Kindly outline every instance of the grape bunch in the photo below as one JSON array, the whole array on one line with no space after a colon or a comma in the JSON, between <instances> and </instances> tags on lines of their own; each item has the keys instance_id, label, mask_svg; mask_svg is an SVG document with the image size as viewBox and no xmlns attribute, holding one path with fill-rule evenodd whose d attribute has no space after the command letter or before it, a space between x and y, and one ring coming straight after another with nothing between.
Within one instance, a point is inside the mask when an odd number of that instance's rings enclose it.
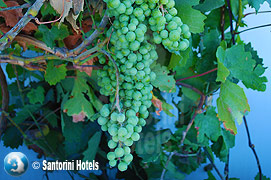
<instances>
[{"instance_id":1,"label":"grape bunch","mask_svg":"<svg viewBox=\"0 0 271 180\"><path fill-rule=\"evenodd\" d=\"M174 0L103 0L107 3L108 9L107 14L114 19L112 26L107 32L107 36L110 40L110 50L113 61L108 59L103 55L99 55L99 63L104 64L103 69L97 71L98 79L98 84L101 88L100 93L106 96L110 96L110 104L105 104L100 111L100 116L98 120L102 130L106 131L110 134L111 138L108 142L108 146L111 150L107 155L111 167L117 166L120 171L126 171L133 158L130 148L134 142L140 140L140 133L149 115L148 109L152 104L151 100L153 87L150 82L155 79L156 75L150 68L151 63L158 59L158 55L156 51L156 44L162 43L167 50L174 51L184 50L190 45L187 39L191 36L188 26L183 24L180 18L176 16L178 11L174 8L175 3ZM116 92L119 96L119 101L116 101Z\"/></svg>"}]
</instances>

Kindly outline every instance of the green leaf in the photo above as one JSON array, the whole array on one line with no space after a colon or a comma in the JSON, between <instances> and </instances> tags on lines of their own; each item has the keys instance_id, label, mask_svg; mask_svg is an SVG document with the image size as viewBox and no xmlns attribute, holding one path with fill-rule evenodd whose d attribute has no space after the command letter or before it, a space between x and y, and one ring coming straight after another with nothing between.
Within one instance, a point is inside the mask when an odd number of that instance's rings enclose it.
<instances>
[{"instance_id":1,"label":"green leaf","mask_svg":"<svg viewBox=\"0 0 271 180\"><path fill-rule=\"evenodd\" d=\"M23 144L23 140L22 135L16 127L12 126L7 129L6 130L3 136L2 137L3 144L5 147L9 147L13 149L16 148L16 149Z\"/></svg>"},{"instance_id":2,"label":"green leaf","mask_svg":"<svg viewBox=\"0 0 271 180\"><path fill-rule=\"evenodd\" d=\"M261 4L263 4L265 1L269 3L270 6L271 4L271 0L247 0L249 4L251 7L256 8L254 9L258 12L259 9Z\"/></svg>"},{"instance_id":3,"label":"green leaf","mask_svg":"<svg viewBox=\"0 0 271 180\"><path fill-rule=\"evenodd\" d=\"M51 15L56 16L57 14L57 13L53 8L49 2L45 2L42 7L41 10L42 17L43 16Z\"/></svg>"},{"instance_id":4,"label":"green leaf","mask_svg":"<svg viewBox=\"0 0 271 180\"><path fill-rule=\"evenodd\" d=\"M157 64L153 63L151 66L152 71L155 72L156 76L156 79L152 81L151 80L152 85L158 88L162 91L165 91L170 93L172 92L176 92L176 82L173 75L167 75L169 74L169 70L164 66L159 65L161 64Z\"/></svg>"},{"instance_id":5,"label":"green leaf","mask_svg":"<svg viewBox=\"0 0 271 180\"><path fill-rule=\"evenodd\" d=\"M27 104L29 105L25 105L17 114L16 112L16 116L13 119L16 124L19 124L23 122L30 117L31 117L30 114L30 113L32 114L39 110L40 110L41 106L41 104L37 104L31 105Z\"/></svg>"},{"instance_id":6,"label":"green leaf","mask_svg":"<svg viewBox=\"0 0 271 180\"><path fill-rule=\"evenodd\" d=\"M51 85L55 85L62 80L65 79L67 70L66 67L66 65L64 64L58 66L54 66L54 62L53 61L49 61L47 65L47 67L45 75L45 80Z\"/></svg>"},{"instance_id":7,"label":"green leaf","mask_svg":"<svg viewBox=\"0 0 271 180\"><path fill-rule=\"evenodd\" d=\"M171 117L175 117L174 114L171 113L170 110L174 109L172 105L169 104L164 101L162 101L162 108L165 113L169 116Z\"/></svg>"},{"instance_id":8,"label":"green leaf","mask_svg":"<svg viewBox=\"0 0 271 180\"><path fill-rule=\"evenodd\" d=\"M169 70L173 69L177 66L184 67L186 65L189 58L191 54L191 48L189 48L183 52L179 55L177 55L174 53L172 53L170 61L168 67Z\"/></svg>"},{"instance_id":9,"label":"green leaf","mask_svg":"<svg viewBox=\"0 0 271 180\"><path fill-rule=\"evenodd\" d=\"M216 180L215 176L213 175L211 171L208 171L208 179L203 179L206 180Z\"/></svg>"},{"instance_id":10,"label":"green leaf","mask_svg":"<svg viewBox=\"0 0 271 180\"><path fill-rule=\"evenodd\" d=\"M176 2L176 9L178 10L178 14L181 18L184 24L187 24L189 27L191 32L196 34L204 31L204 21L206 18L206 16L201 13L201 12L197 10L192 8L193 5L197 5L199 1L195 0L193 1L183 0L179 0L177 1Z\"/></svg>"},{"instance_id":11,"label":"green leaf","mask_svg":"<svg viewBox=\"0 0 271 180\"><path fill-rule=\"evenodd\" d=\"M249 43L245 45L245 50L246 52L250 52L252 56L252 58L256 61L256 65L257 64L263 65L263 59L259 57L256 50L254 50L251 43Z\"/></svg>"},{"instance_id":12,"label":"green leaf","mask_svg":"<svg viewBox=\"0 0 271 180\"><path fill-rule=\"evenodd\" d=\"M211 148L212 150L215 154L221 161L226 162L228 157L228 153L230 148L234 147L235 143L235 136L230 133L231 132L224 130L226 129L222 129L222 136L219 137L217 141L213 144L212 144Z\"/></svg>"},{"instance_id":13,"label":"green leaf","mask_svg":"<svg viewBox=\"0 0 271 180\"><path fill-rule=\"evenodd\" d=\"M206 12L211 11L218 8L223 6L226 3L222 0L205 0L204 2L194 7L194 8L199 10L203 12Z\"/></svg>"},{"instance_id":14,"label":"green leaf","mask_svg":"<svg viewBox=\"0 0 271 180\"><path fill-rule=\"evenodd\" d=\"M232 76L238 79L242 80L243 84L248 88L255 90L261 91L265 91L266 89L266 85L267 79L265 76L261 76L265 71L265 69L259 64L257 65L250 52L246 52L244 48L244 45L236 45L232 47L225 50L221 47L219 47L216 54L220 62L223 63L226 68L230 71Z\"/></svg>"},{"instance_id":15,"label":"green leaf","mask_svg":"<svg viewBox=\"0 0 271 180\"><path fill-rule=\"evenodd\" d=\"M98 149L102 133L101 132L100 130L99 132L97 132L92 136L88 142L88 147L83 153L84 156L83 161L87 161L88 160L89 162L94 160Z\"/></svg>"},{"instance_id":16,"label":"green leaf","mask_svg":"<svg viewBox=\"0 0 271 180\"><path fill-rule=\"evenodd\" d=\"M71 94L72 96L64 105L64 109L67 110L67 113L69 116L78 115L81 113L83 113L90 119L92 115L96 114L95 113L92 105L90 101L86 99L86 96L90 97L91 96L88 84L87 85L86 80L84 77L83 73L78 73L78 75L74 82L74 84L73 89Z\"/></svg>"},{"instance_id":17,"label":"green leaf","mask_svg":"<svg viewBox=\"0 0 271 180\"><path fill-rule=\"evenodd\" d=\"M0 7L2 7L6 8L7 6L3 0L0 0Z\"/></svg>"},{"instance_id":18,"label":"green leaf","mask_svg":"<svg viewBox=\"0 0 271 180\"><path fill-rule=\"evenodd\" d=\"M217 114L215 110L215 107L210 107L209 109L208 107L206 114L198 114L195 119L195 126L198 130L198 134L197 138L199 143L203 143L204 141L205 136L207 136L210 140L215 141L217 141L218 138L221 134L221 129L219 119L217 118ZM207 145L208 147L208 144Z\"/></svg>"},{"instance_id":19,"label":"green leaf","mask_svg":"<svg viewBox=\"0 0 271 180\"><path fill-rule=\"evenodd\" d=\"M167 142L170 138L171 136L171 132L168 128L167 130L162 130L154 132L148 132L145 134L141 134L143 135L140 140L136 143L136 148L135 150L139 157L143 158L143 162L153 162L157 160L162 151L162 144Z\"/></svg>"},{"instance_id":20,"label":"green leaf","mask_svg":"<svg viewBox=\"0 0 271 180\"><path fill-rule=\"evenodd\" d=\"M45 92L42 86L39 86L39 87L35 89L31 89L31 91L27 93L27 97L29 98L29 102L32 104L34 104L38 103L42 104L45 98L44 96L44 92Z\"/></svg>"},{"instance_id":21,"label":"green leaf","mask_svg":"<svg viewBox=\"0 0 271 180\"><path fill-rule=\"evenodd\" d=\"M265 176L263 174L261 179L264 180L269 180L271 179ZM259 173L255 176L255 180L260 180L260 174Z\"/></svg>"},{"instance_id":22,"label":"green leaf","mask_svg":"<svg viewBox=\"0 0 271 180\"><path fill-rule=\"evenodd\" d=\"M220 82L225 83L225 82L227 78L230 74L230 72L224 65L220 60L220 59L224 59L225 57L225 52L222 47L219 47L217 51L217 58L218 64L217 77L216 81Z\"/></svg>"},{"instance_id":23,"label":"green leaf","mask_svg":"<svg viewBox=\"0 0 271 180\"><path fill-rule=\"evenodd\" d=\"M218 115L220 120L223 122L226 129L231 131L235 134L237 133L237 129L235 125L235 121L236 119L239 124L242 122L242 119L246 112L251 110L250 109L249 104L248 104L246 96L242 88L235 84L227 80L224 84L221 85L220 94L219 98L217 100Z\"/></svg>"},{"instance_id":24,"label":"green leaf","mask_svg":"<svg viewBox=\"0 0 271 180\"><path fill-rule=\"evenodd\" d=\"M41 33L42 37L42 41L48 46L52 48L54 48L55 45L56 47L55 41L58 40L62 40L68 36L69 34L68 27L64 25L62 23L58 29L58 25L56 24L57 25L53 25L51 29L44 25L40 25L38 28L39 32L36 33Z\"/></svg>"}]
</instances>

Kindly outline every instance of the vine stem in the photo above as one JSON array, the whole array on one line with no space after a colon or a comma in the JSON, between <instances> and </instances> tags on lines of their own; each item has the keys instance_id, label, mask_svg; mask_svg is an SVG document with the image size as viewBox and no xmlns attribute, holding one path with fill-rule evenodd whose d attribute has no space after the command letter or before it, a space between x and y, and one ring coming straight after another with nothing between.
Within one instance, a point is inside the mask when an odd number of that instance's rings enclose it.
<instances>
[{"instance_id":1,"label":"vine stem","mask_svg":"<svg viewBox=\"0 0 271 180\"><path fill-rule=\"evenodd\" d=\"M257 12L252 12L248 13L243 16L244 18L249 15L255 14L266 13L271 13L271 11L261 11Z\"/></svg>"},{"instance_id":2,"label":"vine stem","mask_svg":"<svg viewBox=\"0 0 271 180\"><path fill-rule=\"evenodd\" d=\"M179 146L180 147L182 146L187 134L191 127L198 113L200 113L206 98L204 94L201 91L194 87L188 84L183 83L179 82L177 82L177 85L180 85L184 87L188 88L192 90L200 95L200 101L197 107L197 108L194 113L186 129L183 133L183 136ZM164 180L164 178L166 171L168 165L173 156L176 155L177 151L172 151L174 152L171 152L166 162L165 167L164 167L161 175L160 180Z\"/></svg>"},{"instance_id":3,"label":"vine stem","mask_svg":"<svg viewBox=\"0 0 271 180\"><path fill-rule=\"evenodd\" d=\"M5 11L19 9L29 8L31 5L29 3L25 3L25 4L18 6L9 7L0 9L0 11Z\"/></svg>"},{"instance_id":4,"label":"vine stem","mask_svg":"<svg viewBox=\"0 0 271 180\"><path fill-rule=\"evenodd\" d=\"M215 71L217 71L218 68L214 68L214 69L208 71L204 73L192 76L184 78L178 79L177 78L176 82L183 81L185 80L194 78L199 77L206 75Z\"/></svg>"},{"instance_id":5,"label":"vine stem","mask_svg":"<svg viewBox=\"0 0 271 180\"><path fill-rule=\"evenodd\" d=\"M235 44L235 35L234 37L235 33L234 35L233 23L232 22L233 20L231 7L230 0L227 0L227 4L229 13L230 23L230 30L232 37L232 43Z\"/></svg>"},{"instance_id":6,"label":"vine stem","mask_svg":"<svg viewBox=\"0 0 271 180\"><path fill-rule=\"evenodd\" d=\"M214 163L212 158L206 147L203 148L205 153L207 157L211 163L211 164L217 173L221 180L224 180L224 178L221 173L220 173L218 169Z\"/></svg>"},{"instance_id":7,"label":"vine stem","mask_svg":"<svg viewBox=\"0 0 271 180\"><path fill-rule=\"evenodd\" d=\"M245 116L243 116L243 118L247 134L248 140L248 144L251 149L252 150L256 160L259 172L259 176L260 176L259 180L262 180L262 171L260 162L257 154L255 149L255 145L252 143L249 130L248 127L247 121Z\"/></svg>"},{"instance_id":8,"label":"vine stem","mask_svg":"<svg viewBox=\"0 0 271 180\"><path fill-rule=\"evenodd\" d=\"M100 52L106 55L110 60L113 64L115 68L116 72L115 75L116 73L116 80L117 82L116 87L116 91L115 98L116 104L113 106L112 111L113 111L115 107L117 108L119 112L121 112L119 96L119 73L120 75L119 70L115 61L110 54L106 51L102 49L101 51L100 49Z\"/></svg>"},{"instance_id":9,"label":"vine stem","mask_svg":"<svg viewBox=\"0 0 271 180\"><path fill-rule=\"evenodd\" d=\"M262 25L250 28L237 32L234 33L236 34L240 34L244 32L252 30L261 28L266 27L267 27L271 26L271 24L265 24L267 25Z\"/></svg>"}]
</instances>

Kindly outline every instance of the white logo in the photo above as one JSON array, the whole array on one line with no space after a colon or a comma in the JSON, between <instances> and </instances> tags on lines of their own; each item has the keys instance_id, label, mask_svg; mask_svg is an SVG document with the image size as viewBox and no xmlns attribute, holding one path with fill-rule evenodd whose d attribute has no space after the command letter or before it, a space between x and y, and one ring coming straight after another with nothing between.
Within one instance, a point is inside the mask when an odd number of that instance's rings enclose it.
<instances>
[{"instance_id":1,"label":"white logo","mask_svg":"<svg viewBox=\"0 0 271 180\"><path fill-rule=\"evenodd\" d=\"M32 163L33 170L34 169L36 170L40 168L40 163L36 161Z\"/></svg>"}]
</instances>

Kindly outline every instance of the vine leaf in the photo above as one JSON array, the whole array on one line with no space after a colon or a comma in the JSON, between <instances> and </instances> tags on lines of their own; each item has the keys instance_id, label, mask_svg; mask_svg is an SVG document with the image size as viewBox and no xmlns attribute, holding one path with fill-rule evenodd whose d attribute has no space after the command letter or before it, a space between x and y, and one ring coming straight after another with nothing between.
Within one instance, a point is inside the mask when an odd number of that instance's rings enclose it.
<instances>
[{"instance_id":1,"label":"vine leaf","mask_svg":"<svg viewBox=\"0 0 271 180\"><path fill-rule=\"evenodd\" d=\"M213 144L212 144L211 148L212 150L215 154L221 161L226 162L227 160L228 153L230 148L234 147L235 143L235 136L230 133L231 132L224 130L226 129L222 129L222 136L219 137L217 141Z\"/></svg>"},{"instance_id":2,"label":"vine leaf","mask_svg":"<svg viewBox=\"0 0 271 180\"><path fill-rule=\"evenodd\" d=\"M23 122L30 117L30 113L32 113L32 114L39 110L41 108L41 104L32 104L34 105L27 104L29 105L25 105L16 115L17 116L13 118L13 119L16 124L19 124Z\"/></svg>"},{"instance_id":3,"label":"vine leaf","mask_svg":"<svg viewBox=\"0 0 271 180\"><path fill-rule=\"evenodd\" d=\"M31 89L32 90L28 93L27 94L28 99L29 97L29 102L32 104L40 103L42 104L44 100L45 99L44 94L45 91L43 87L39 86L38 88L34 89L35 88Z\"/></svg>"},{"instance_id":4,"label":"vine leaf","mask_svg":"<svg viewBox=\"0 0 271 180\"><path fill-rule=\"evenodd\" d=\"M206 135L210 140L215 141L217 141L218 138L221 134L221 129L219 119L217 118L217 114L215 110L215 107L210 107L209 109L208 107L206 114L198 114L195 119L195 126L197 130L198 128L198 134L197 138L199 143L203 143Z\"/></svg>"},{"instance_id":5,"label":"vine leaf","mask_svg":"<svg viewBox=\"0 0 271 180\"><path fill-rule=\"evenodd\" d=\"M0 0L0 7L5 7L3 8L7 7L7 6L3 0Z\"/></svg>"},{"instance_id":6,"label":"vine leaf","mask_svg":"<svg viewBox=\"0 0 271 180\"><path fill-rule=\"evenodd\" d=\"M45 80L51 85L55 85L62 80L65 79L67 70L65 64L63 64L59 66L54 66L54 62L53 61L49 61L47 65L47 68L45 74Z\"/></svg>"},{"instance_id":7,"label":"vine leaf","mask_svg":"<svg viewBox=\"0 0 271 180\"><path fill-rule=\"evenodd\" d=\"M38 28L39 31L35 33L35 37L36 36L40 37L41 35L41 40L48 46L52 48L56 47L55 40L62 40L68 36L69 34L69 32L67 26L63 25L61 25L58 29L57 25L53 25L51 29L44 25L40 25Z\"/></svg>"},{"instance_id":8,"label":"vine leaf","mask_svg":"<svg viewBox=\"0 0 271 180\"><path fill-rule=\"evenodd\" d=\"M178 10L178 14L181 18L184 24L187 24L189 27L191 32L196 34L204 31L204 21L207 17L197 10L192 8L192 6L197 5L198 5L199 1L197 0L187 1L189 0L179 0L177 1L176 2L176 9Z\"/></svg>"},{"instance_id":9,"label":"vine leaf","mask_svg":"<svg viewBox=\"0 0 271 180\"><path fill-rule=\"evenodd\" d=\"M71 96L69 100L65 102L63 109L66 111L69 116L74 116L74 118L76 118L78 117L73 115L84 115L88 117L89 118L93 115L95 114L93 107L90 101L86 99L86 95L89 98L91 96L90 91L83 74L86 74L84 73L78 73L78 75L74 82L74 86L72 91Z\"/></svg>"},{"instance_id":10,"label":"vine leaf","mask_svg":"<svg viewBox=\"0 0 271 180\"><path fill-rule=\"evenodd\" d=\"M245 94L242 88L235 84L227 80L226 80L224 84L221 85L220 94L219 98L217 100L218 116L220 120L224 123L225 128L235 134L237 133L237 129L235 123L236 119L239 124L242 122L242 118L248 110L250 112L250 108Z\"/></svg>"},{"instance_id":11,"label":"vine leaf","mask_svg":"<svg viewBox=\"0 0 271 180\"><path fill-rule=\"evenodd\" d=\"M84 156L83 161L87 161L88 160L89 162L94 160L98 149L101 138L102 133L100 132L102 131L99 131L97 132L92 136L88 142L88 147L83 153Z\"/></svg>"},{"instance_id":12,"label":"vine leaf","mask_svg":"<svg viewBox=\"0 0 271 180\"><path fill-rule=\"evenodd\" d=\"M204 2L194 7L194 8L199 10L203 12L206 12L211 11L220 7L224 5L226 3L222 0L205 0Z\"/></svg>"},{"instance_id":13,"label":"vine leaf","mask_svg":"<svg viewBox=\"0 0 271 180\"><path fill-rule=\"evenodd\" d=\"M255 10L258 12L259 9L261 4L262 4L266 1L270 4L268 5L271 5L271 0L252 0L248 0L248 4L252 7L256 9Z\"/></svg>"},{"instance_id":14,"label":"vine leaf","mask_svg":"<svg viewBox=\"0 0 271 180\"><path fill-rule=\"evenodd\" d=\"M9 147L13 149L16 148L17 148L23 144L22 134L19 131L16 127L12 126L7 129L2 137L3 144L5 147Z\"/></svg>"},{"instance_id":15,"label":"vine leaf","mask_svg":"<svg viewBox=\"0 0 271 180\"><path fill-rule=\"evenodd\" d=\"M260 174L259 173L255 176L255 180L260 180ZM269 180L271 179L267 177L263 175L262 175L262 180Z\"/></svg>"},{"instance_id":16,"label":"vine leaf","mask_svg":"<svg viewBox=\"0 0 271 180\"><path fill-rule=\"evenodd\" d=\"M223 63L224 67L220 65L218 70L220 74L219 80L223 82L225 78L228 73L225 69L225 67L229 70L232 76L238 79L242 80L243 84L248 88L255 90L261 91L265 91L266 90L266 86L267 78L264 76L260 76L265 72L265 68L263 68L261 64L256 64L256 60L252 59L252 56L250 52L246 52L244 46L245 45L236 45L232 47L225 50L221 47L218 48L217 51L216 55L218 59L219 63Z\"/></svg>"},{"instance_id":17,"label":"vine leaf","mask_svg":"<svg viewBox=\"0 0 271 180\"><path fill-rule=\"evenodd\" d=\"M151 67L152 71L155 72L156 75L156 79L152 81L151 80L152 85L158 88L162 91L165 91L170 93L172 92L176 92L176 82L173 75L169 75L168 76L169 72L167 68L168 67L162 66L159 64L152 64Z\"/></svg>"}]
</instances>

